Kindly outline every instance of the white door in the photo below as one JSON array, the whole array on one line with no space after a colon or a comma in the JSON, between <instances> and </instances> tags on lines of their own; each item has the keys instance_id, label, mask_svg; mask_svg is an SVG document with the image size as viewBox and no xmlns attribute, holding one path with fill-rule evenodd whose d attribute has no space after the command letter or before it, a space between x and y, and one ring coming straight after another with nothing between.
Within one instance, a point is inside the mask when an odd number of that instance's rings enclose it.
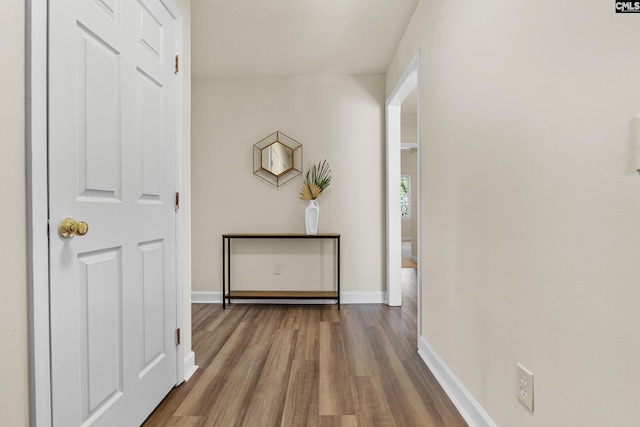
<instances>
[{"instance_id":1,"label":"white door","mask_svg":"<svg viewBox=\"0 0 640 427\"><path fill-rule=\"evenodd\" d=\"M51 0L49 4L49 159L50 277L52 409L54 426L138 426L177 382L176 320L175 211L176 166L175 21L159 0ZM57 233L58 223L67 216L86 222L89 227L87 235L64 238Z\"/></svg>"}]
</instances>

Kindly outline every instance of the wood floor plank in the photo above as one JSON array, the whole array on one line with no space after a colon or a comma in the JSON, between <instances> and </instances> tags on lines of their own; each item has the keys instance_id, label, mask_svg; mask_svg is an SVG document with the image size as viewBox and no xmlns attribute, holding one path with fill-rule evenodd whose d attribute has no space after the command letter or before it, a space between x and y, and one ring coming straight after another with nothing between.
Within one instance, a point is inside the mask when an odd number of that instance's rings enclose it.
<instances>
[{"instance_id":1,"label":"wood floor plank","mask_svg":"<svg viewBox=\"0 0 640 427\"><path fill-rule=\"evenodd\" d=\"M455 427L464 427L468 424L461 420L459 413L434 376L418 357L413 360L404 361L403 364L414 386L422 400L425 406L435 417L439 425Z\"/></svg>"},{"instance_id":2,"label":"wood floor plank","mask_svg":"<svg viewBox=\"0 0 640 427\"><path fill-rule=\"evenodd\" d=\"M437 419L423 404L417 391L413 386L410 378L383 327L370 328L372 344L378 349L379 362L376 368L379 379L395 422L399 426L441 427L437 424Z\"/></svg>"},{"instance_id":3,"label":"wood floor plank","mask_svg":"<svg viewBox=\"0 0 640 427\"><path fill-rule=\"evenodd\" d=\"M202 371L197 371L193 376L191 381L173 389L169 394L147 419L144 424L147 426L160 426L164 427L168 421L172 418L178 408L187 397L192 389L198 383L195 379L202 375Z\"/></svg>"},{"instance_id":4,"label":"wood floor plank","mask_svg":"<svg viewBox=\"0 0 640 427\"><path fill-rule=\"evenodd\" d=\"M251 400L248 406L244 411L246 414L242 425L247 427L260 426L277 426L281 424L283 411L287 390L282 383L288 383L293 359L293 353L297 336L297 330L289 329L279 329L276 333L268 355L263 367L259 380L256 386L250 393Z\"/></svg>"},{"instance_id":5,"label":"wood floor plank","mask_svg":"<svg viewBox=\"0 0 640 427\"><path fill-rule=\"evenodd\" d=\"M241 322L238 326L225 345L213 360L208 368L201 369L201 378L195 386L189 396L176 411L176 415L201 416L208 415L212 407L217 403L221 403L224 408L234 408L244 403L238 401L237 393L241 390L246 390L250 384L257 382L257 376L268 353L269 347L249 346L247 344L256 332L254 322ZM238 391L233 390L238 386Z\"/></svg>"},{"instance_id":6,"label":"wood floor plank","mask_svg":"<svg viewBox=\"0 0 640 427\"><path fill-rule=\"evenodd\" d=\"M396 426L384 392L377 377L355 377L354 381L356 392L356 410L361 424L370 427L394 427Z\"/></svg>"},{"instance_id":7,"label":"wood floor plank","mask_svg":"<svg viewBox=\"0 0 640 427\"><path fill-rule=\"evenodd\" d=\"M322 308L310 306L304 306L302 313L304 314L300 322L298 337L294 358L296 360L315 361L319 361L319 340L320 326L322 314Z\"/></svg>"},{"instance_id":8,"label":"wood floor plank","mask_svg":"<svg viewBox=\"0 0 640 427\"><path fill-rule=\"evenodd\" d=\"M320 394L320 415L355 415L355 409L351 377L348 367L347 357L345 351L343 334L339 323L331 322L320 322L320 374L319 378Z\"/></svg>"},{"instance_id":9,"label":"wood floor plank","mask_svg":"<svg viewBox=\"0 0 640 427\"><path fill-rule=\"evenodd\" d=\"M191 313L192 329L193 331L198 330L201 324L205 318L212 315L213 310L206 310L206 304L192 304L191 309Z\"/></svg>"},{"instance_id":10,"label":"wood floor plank","mask_svg":"<svg viewBox=\"0 0 640 427\"><path fill-rule=\"evenodd\" d=\"M327 305L322 307L321 312L321 322L340 322L340 312L335 305Z\"/></svg>"},{"instance_id":11,"label":"wood floor plank","mask_svg":"<svg viewBox=\"0 0 640 427\"><path fill-rule=\"evenodd\" d=\"M417 337L415 336L410 339L408 337L409 329L402 322L402 307L390 307L390 310L381 310L379 319L378 326L384 329L388 338L391 342L400 360L406 360L412 357L417 352Z\"/></svg>"},{"instance_id":12,"label":"wood floor plank","mask_svg":"<svg viewBox=\"0 0 640 427\"><path fill-rule=\"evenodd\" d=\"M284 329L300 329L301 327L304 316L304 307L296 307L294 306L287 309L284 314L280 327Z\"/></svg>"},{"instance_id":13,"label":"wood floor plank","mask_svg":"<svg viewBox=\"0 0 640 427\"><path fill-rule=\"evenodd\" d=\"M203 412L209 417L205 426L223 426L232 425L237 426L242 425L244 418L247 414L246 409L250 403L268 354L268 348L254 345L246 349L235 369L228 372L221 369L211 382L210 387L206 389L209 396L203 401L204 405L198 408L198 412Z\"/></svg>"},{"instance_id":14,"label":"wood floor plank","mask_svg":"<svg viewBox=\"0 0 640 427\"><path fill-rule=\"evenodd\" d=\"M368 427L358 422L358 416L352 415L348 415L346 416L321 416L320 427Z\"/></svg>"},{"instance_id":15,"label":"wood floor plank","mask_svg":"<svg viewBox=\"0 0 640 427\"><path fill-rule=\"evenodd\" d=\"M375 374L372 368L376 363L374 353L367 341L366 326L362 321L361 316L358 315L358 309L348 308L342 309L342 320L341 324L344 337L345 352L347 356L348 368L351 374L355 376L371 376Z\"/></svg>"},{"instance_id":16,"label":"wood floor plank","mask_svg":"<svg viewBox=\"0 0 640 427\"><path fill-rule=\"evenodd\" d=\"M283 427L293 427L298 426L315 427L319 427L319 363L316 361L294 360L292 364L292 369L288 384L285 403L281 425Z\"/></svg>"},{"instance_id":17,"label":"wood floor plank","mask_svg":"<svg viewBox=\"0 0 640 427\"><path fill-rule=\"evenodd\" d=\"M166 427L203 427L206 425L207 419L206 417L195 417L191 416L185 417L173 416L167 421Z\"/></svg>"},{"instance_id":18,"label":"wood floor plank","mask_svg":"<svg viewBox=\"0 0 640 427\"><path fill-rule=\"evenodd\" d=\"M209 316L201 321L200 326L192 331L193 350L196 356L196 363L202 368L208 368L213 359L230 338L244 317L248 307L237 306L231 309L223 310L219 307L211 312L212 316Z\"/></svg>"}]
</instances>

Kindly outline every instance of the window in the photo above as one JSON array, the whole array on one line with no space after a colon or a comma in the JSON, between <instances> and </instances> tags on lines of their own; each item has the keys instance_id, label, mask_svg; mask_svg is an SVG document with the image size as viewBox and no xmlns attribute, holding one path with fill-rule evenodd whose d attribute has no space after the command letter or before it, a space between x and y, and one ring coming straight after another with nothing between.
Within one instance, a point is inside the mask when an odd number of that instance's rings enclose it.
<instances>
[{"instance_id":1,"label":"window","mask_svg":"<svg viewBox=\"0 0 640 427\"><path fill-rule=\"evenodd\" d=\"M402 175L400 183L400 195L401 219L410 219L410 175Z\"/></svg>"}]
</instances>

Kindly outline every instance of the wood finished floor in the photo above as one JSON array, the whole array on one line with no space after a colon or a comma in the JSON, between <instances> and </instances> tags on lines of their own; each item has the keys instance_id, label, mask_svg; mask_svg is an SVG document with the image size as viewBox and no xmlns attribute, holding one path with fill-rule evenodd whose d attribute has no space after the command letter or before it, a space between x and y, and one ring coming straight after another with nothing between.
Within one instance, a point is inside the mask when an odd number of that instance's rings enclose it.
<instances>
[{"instance_id":1,"label":"wood finished floor","mask_svg":"<svg viewBox=\"0 0 640 427\"><path fill-rule=\"evenodd\" d=\"M403 307L388 307L384 305L343 305L339 312L336 306L256 305L234 304L223 311L221 305L193 304L193 347L199 369L189 381L174 389L146 421L144 427L161 426L199 427L204 426L239 426L256 427L279 426L338 427L363 427L386 426L392 427L467 426L464 421L416 352L416 298L415 269L403 269Z\"/></svg>"}]
</instances>

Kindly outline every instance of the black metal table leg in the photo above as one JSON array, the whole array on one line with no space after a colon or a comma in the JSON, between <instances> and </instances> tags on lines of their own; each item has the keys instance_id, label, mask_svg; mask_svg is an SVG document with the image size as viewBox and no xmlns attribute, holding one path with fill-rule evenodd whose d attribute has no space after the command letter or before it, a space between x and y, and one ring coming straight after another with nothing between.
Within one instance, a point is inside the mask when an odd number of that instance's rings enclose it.
<instances>
[{"instance_id":1,"label":"black metal table leg","mask_svg":"<svg viewBox=\"0 0 640 427\"><path fill-rule=\"evenodd\" d=\"M223 311L225 308L225 281L226 277L225 268L225 237L223 234L222 239L222 297Z\"/></svg>"},{"instance_id":2,"label":"black metal table leg","mask_svg":"<svg viewBox=\"0 0 640 427\"><path fill-rule=\"evenodd\" d=\"M338 236L337 239L337 300L338 308L340 311L340 236Z\"/></svg>"},{"instance_id":3,"label":"black metal table leg","mask_svg":"<svg viewBox=\"0 0 640 427\"><path fill-rule=\"evenodd\" d=\"M231 305L231 296L230 298L231 290L231 239L229 236L227 239L227 285L229 298L228 299L228 304Z\"/></svg>"}]
</instances>

